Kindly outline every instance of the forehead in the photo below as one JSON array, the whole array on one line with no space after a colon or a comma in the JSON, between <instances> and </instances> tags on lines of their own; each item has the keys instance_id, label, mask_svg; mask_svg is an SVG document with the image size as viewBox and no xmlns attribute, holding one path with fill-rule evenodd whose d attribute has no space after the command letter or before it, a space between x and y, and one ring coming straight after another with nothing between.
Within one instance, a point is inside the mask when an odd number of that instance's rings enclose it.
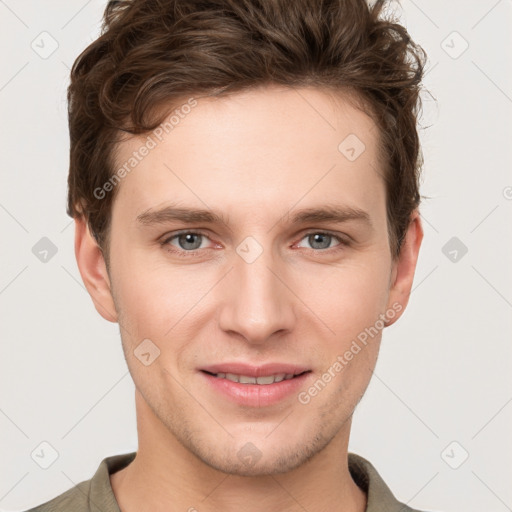
<instances>
[{"instance_id":1,"label":"forehead","mask_svg":"<svg viewBox=\"0 0 512 512\"><path fill-rule=\"evenodd\" d=\"M127 170L119 184L113 211L134 219L143 211L171 202L181 201L197 207L210 207L254 219L278 214L278 210L290 210L295 204L304 207L327 203L376 210L384 206L384 185L377 147L378 131L372 119L341 95L336 95L313 88L299 88L264 87L224 97L196 99L194 106L175 110L166 118L167 126L163 123L157 130L122 142L116 151L116 169L123 167Z\"/></svg>"}]
</instances>

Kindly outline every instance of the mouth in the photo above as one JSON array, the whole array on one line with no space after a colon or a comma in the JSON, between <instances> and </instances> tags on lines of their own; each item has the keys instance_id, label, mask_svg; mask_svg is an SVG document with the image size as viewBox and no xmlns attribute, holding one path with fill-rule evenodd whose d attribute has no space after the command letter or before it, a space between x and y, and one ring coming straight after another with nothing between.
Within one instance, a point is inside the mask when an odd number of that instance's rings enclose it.
<instances>
[{"instance_id":1,"label":"mouth","mask_svg":"<svg viewBox=\"0 0 512 512\"><path fill-rule=\"evenodd\" d=\"M307 370L296 374L292 373L284 374L286 373L279 373L256 377L254 376L230 373L225 373L221 372L217 373L201 370L205 373L219 379L225 379L236 383L258 385L269 385L296 378L309 372L312 370Z\"/></svg>"},{"instance_id":2,"label":"mouth","mask_svg":"<svg viewBox=\"0 0 512 512\"><path fill-rule=\"evenodd\" d=\"M286 400L290 400L295 396L309 383L313 374L311 369L305 366L276 363L269 363L262 366L254 366L249 364L235 363L228 363L201 368L198 374L203 375L205 386L213 392L215 397L243 406L259 408L273 406Z\"/></svg>"}]
</instances>

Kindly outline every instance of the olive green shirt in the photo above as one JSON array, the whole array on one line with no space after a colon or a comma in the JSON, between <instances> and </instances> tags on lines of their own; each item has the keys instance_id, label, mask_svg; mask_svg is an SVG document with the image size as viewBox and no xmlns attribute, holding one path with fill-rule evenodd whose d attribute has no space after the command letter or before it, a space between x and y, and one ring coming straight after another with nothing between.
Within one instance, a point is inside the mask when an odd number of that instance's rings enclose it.
<instances>
[{"instance_id":1,"label":"olive green shirt","mask_svg":"<svg viewBox=\"0 0 512 512\"><path fill-rule=\"evenodd\" d=\"M124 454L112 456L103 459L94 475L90 480L84 481L51 500L31 509L26 512L121 512L111 486L109 476L130 464L135 457L136 451ZM362 457L350 452L348 457L350 473L357 485L367 493L367 505L366 512L420 512L407 506L397 500L371 463Z\"/></svg>"}]
</instances>

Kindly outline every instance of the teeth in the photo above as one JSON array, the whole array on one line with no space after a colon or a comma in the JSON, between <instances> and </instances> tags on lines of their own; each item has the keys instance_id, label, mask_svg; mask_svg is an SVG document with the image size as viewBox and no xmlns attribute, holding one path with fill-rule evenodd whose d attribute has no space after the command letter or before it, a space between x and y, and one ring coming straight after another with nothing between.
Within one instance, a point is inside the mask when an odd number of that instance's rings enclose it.
<instances>
[{"instance_id":1,"label":"teeth","mask_svg":"<svg viewBox=\"0 0 512 512\"><path fill-rule=\"evenodd\" d=\"M219 373L215 376L219 378L224 378L233 382L244 384L252 384L267 385L280 382L284 380L288 380L294 377L294 374L279 374L267 376L257 377L258 378L249 376L239 375L228 373Z\"/></svg>"},{"instance_id":2,"label":"teeth","mask_svg":"<svg viewBox=\"0 0 512 512\"><path fill-rule=\"evenodd\" d=\"M256 384L256 382L257 382L255 377L252 377L240 375L239 378L239 383L246 384Z\"/></svg>"},{"instance_id":3,"label":"teeth","mask_svg":"<svg viewBox=\"0 0 512 512\"><path fill-rule=\"evenodd\" d=\"M276 382L275 377L276 379L276 376L270 375L271 376L259 377L256 379L257 383L257 384L264 385L272 384L272 383Z\"/></svg>"}]
</instances>

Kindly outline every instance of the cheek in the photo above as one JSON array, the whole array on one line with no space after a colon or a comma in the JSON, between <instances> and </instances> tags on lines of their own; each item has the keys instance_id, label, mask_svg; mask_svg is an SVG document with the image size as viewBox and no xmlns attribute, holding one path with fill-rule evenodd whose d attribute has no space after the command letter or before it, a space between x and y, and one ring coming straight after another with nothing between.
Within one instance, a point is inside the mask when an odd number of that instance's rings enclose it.
<instances>
[{"instance_id":1,"label":"cheek","mask_svg":"<svg viewBox=\"0 0 512 512\"><path fill-rule=\"evenodd\" d=\"M125 328L124 337L129 336L131 345L136 345L146 338L154 340L163 351L170 342L176 350L177 338L182 339L187 331L201 324L195 320L201 314L203 301L215 282L215 274L195 271L192 266L173 266L168 263L148 264L147 260L143 260L133 255L129 258L119 258L112 267L117 269L113 279L116 306L120 321Z\"/></svg>"},{"instance_id":2,"label":"cheek","mask_svg":"<svg viewBox=\"0 0 512 512\"><path fill-rule=\"evenodd\" d=\"M337 268L331 267L322 272L317 272L314 278L302 280L300 288L300 296L308 306L335 334L336 339L342 342L356 336L364 329L373 326L378 319L380 314L385 312L389 292L388 288L389 276L388 270L382 263L369 261L365 264L341 266Z\"/></svg>"},{"instance_id":3,"label":"cheek","mask_svg":"<svg viewBox=\"0 0 512 512\"><path fill-rule=\"evenodd\" d=\"M193 308L201 296L202 287L195 289L195 284L187 286L187 279L175 278L180 274L168 272L155 272L133 273L133 279L126 279L119 283L117 290L118 297L116 306L120 314L119 319L122 324L121 332L124 355L134 380L146 398L156 394L168 396L169 400L177 400L172 377L185 361L190 360L190 341L196 337L197 333L192 331L202 324L197 319L199 308ZM147 352L149 358L144 359Z\"/></svg>"}]
</instances>

